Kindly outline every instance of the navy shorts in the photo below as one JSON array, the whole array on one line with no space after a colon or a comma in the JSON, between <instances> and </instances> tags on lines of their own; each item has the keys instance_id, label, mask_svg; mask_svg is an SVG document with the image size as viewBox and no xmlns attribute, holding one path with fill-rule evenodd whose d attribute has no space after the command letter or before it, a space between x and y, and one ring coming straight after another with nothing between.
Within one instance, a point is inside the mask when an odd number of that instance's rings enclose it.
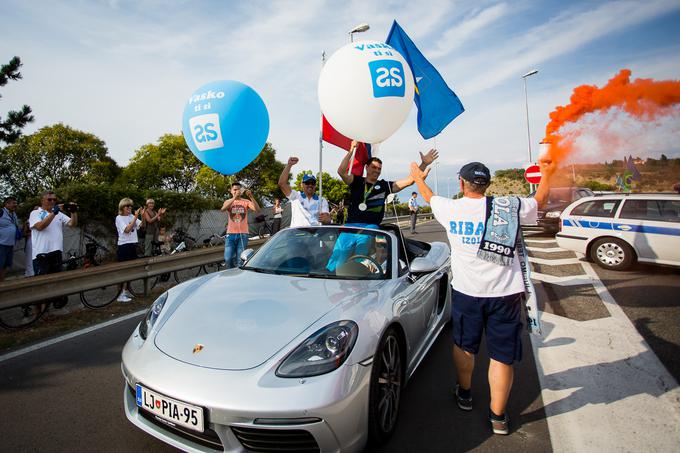
<instances>
[{"instance_id":1,"label":"navy shorts","mask_svg":"<svg viewBox=\"0 0 680 453\"><path fill-rule=\"evenodd\" d=\"M514 361L521 361L522 355L521 335L522 331L521 313L522 293L501 297L474 297L452 290L452 315L454 342L459 348L474 354L478 353L483 331L486 333L487 348L489 357L510 366Z\"/></svg>"},{"instance_id":2,"label":"navy shorts","mask_svg":"<svg viewBox=\"0 0 680 453\"><path fill-rule=\"evenodd\" d=\"M128 244L117 245L117 261L121 262L126 261L133 260L137 259L137 243L126 243Z\"/></svg>"},{"instance_id":3,"label":"navy shorts","mask_svg":"<svg viewBox=\"0 0 680 453\"><path fill-rule=\"evenodd\" d=\"M6 245L0 245L0 269L4 269L12 267L13 261L13 252L14 246Z\"/></svg>"}]
</instances>

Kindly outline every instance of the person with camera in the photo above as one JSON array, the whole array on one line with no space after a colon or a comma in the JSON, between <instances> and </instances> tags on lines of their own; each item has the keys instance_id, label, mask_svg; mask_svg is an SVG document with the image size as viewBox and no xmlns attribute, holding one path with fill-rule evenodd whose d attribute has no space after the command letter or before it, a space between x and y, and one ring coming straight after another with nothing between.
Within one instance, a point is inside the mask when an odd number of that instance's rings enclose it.
<instances>
[{"instance_id":1,"label":"person with camera","mask_svg":"<svg viewBox=\"0 0 680 453\"><path fill-rule=\"evenodd\" d=\"M21 230L20 230L16 213L17 202L15 197L9 196L4 199L3 206L0 210L0 281L4 281L5 271L13 265L13 259L14 247L16 243L22 236Z\"/></svg>"},{"instance_id":2,"label":"person with camera","mask_svg":"<svg viewBox=\"0 0 680 453\"><path fill-rule=\"evenodd\" d=\"M119 203L119 215L115 218L115 223L118 234L117 249L117 261L122 262L137 259L137 253L138 239L137 232L142 222L140 218L144 212L144 208L140 207L132 214L133 201L129 198L122 198ZM118 302L124 303L128 303L132 301L133 295L128 291L126 283L123 283L122 290L117 299Z\"/></svg>"},{"instance_id":3,"label":"person with camera","mask_svg":"<svg viewBox=\"0 0 680 453\"><path fill-rule=\"evenodd\" d=\"M68 226L72 228L77 226L77 203L58 204L56 194L50 190L42 193L41 205L38 209L31 212L29 219L29 226L31 230L32 254L35 275L41 275L62 272L63 237L63 227ZM68 296L62 296L51 301L55 308L62 308L67 304ZM63 211L69 212L70 216L66 215Z\"/></svg>"},{"instance_id":4,"label":"person with camera","mask_svg":"<svg viewBox=\"0 0 680 453\"><path fill-rule=\"evenodd\" d=\"M256 212L260 212L260 207L249 189L244 191L241 184L238 181L231 184L231 198L224 201L221 211L226 211L228 215L227 236L225 242L225 265L227 269L235 267L240 263L240 255L247 246L249 238L248 209ZM248 200L241 197L243 193L250 199Z\"/></svg>"},{"instance_id":5,"label":"person with camera","mask_svg":"<svg viewBox=\"0 0 680 453\"><path fill-rule=\"evenodd\" d=\"M156 213L155 208L155 201L151 198L146 200L146 204L142 216L142 226L139 228L144 229L144 255L148 257L153 256L153 241L159 241L159 230L160 222L166 211L166 208L160 208Z\"/></svg>"}]
</instances>

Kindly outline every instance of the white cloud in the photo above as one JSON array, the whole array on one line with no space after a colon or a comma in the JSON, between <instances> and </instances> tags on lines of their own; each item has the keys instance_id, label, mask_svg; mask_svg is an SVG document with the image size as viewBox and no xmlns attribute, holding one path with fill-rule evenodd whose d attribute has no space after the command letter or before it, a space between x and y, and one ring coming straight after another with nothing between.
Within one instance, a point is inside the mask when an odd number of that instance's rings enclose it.
<instances>
[{"instance_id":1,"label":"white cloud","mask_svg":"<svg viewBox=\"0 0 680 453\"><path fill-rule=\"evenodd\" d=\"M462 46L466 41L492 23L498 20L504 16L509 12L509 6L505 3L500 3L473 14L462 22L447 30L437 42L437 46L432 51L428 51L428 57L434 59L445 56Z\"/></svg>"}]
</instances>

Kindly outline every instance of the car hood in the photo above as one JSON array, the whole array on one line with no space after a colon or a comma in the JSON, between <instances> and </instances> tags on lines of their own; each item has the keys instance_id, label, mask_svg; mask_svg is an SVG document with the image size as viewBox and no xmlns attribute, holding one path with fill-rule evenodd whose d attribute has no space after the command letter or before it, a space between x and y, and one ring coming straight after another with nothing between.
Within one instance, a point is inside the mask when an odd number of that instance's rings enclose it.
<instances>
[{"instance_id":1,"label":"car hood","mask_svg":"<svg viewBox=\"0 0 680 453\"><path fill-rule=\"evenodd\" d=\"M318 319L333 309L341 310L377 297L376 291L381 281L354 281L314 278L306 278L266 274L236 269L220 273L187 291L178 292L177 299L168 308L174 311L164 320L155 337L155 345L164 353L178 360L198 366L218 369L239 370L254 368L266 361L293 340Z\"/></svg>"}]
</instances>

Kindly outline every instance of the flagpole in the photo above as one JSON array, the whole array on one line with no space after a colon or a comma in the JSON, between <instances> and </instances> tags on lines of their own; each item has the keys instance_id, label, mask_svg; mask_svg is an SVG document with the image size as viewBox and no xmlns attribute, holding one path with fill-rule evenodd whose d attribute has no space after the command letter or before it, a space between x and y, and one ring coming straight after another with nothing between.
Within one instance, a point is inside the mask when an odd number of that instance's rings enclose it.
<instances>
[{"instance_id":1,"label":"flagpole","mask_svg":"<svg viewBox=\"0 0 680 453\"><path fill-rule=\"evenodd\" d=\"M319 199L321 199L323 191L323 184L322 180L323 176L322 163L323 139L323 113L320 120L319 145ZM323 51L322 54L321 67L323 68L325 61L325 51Z\"/></svg>"}]
</instances>

